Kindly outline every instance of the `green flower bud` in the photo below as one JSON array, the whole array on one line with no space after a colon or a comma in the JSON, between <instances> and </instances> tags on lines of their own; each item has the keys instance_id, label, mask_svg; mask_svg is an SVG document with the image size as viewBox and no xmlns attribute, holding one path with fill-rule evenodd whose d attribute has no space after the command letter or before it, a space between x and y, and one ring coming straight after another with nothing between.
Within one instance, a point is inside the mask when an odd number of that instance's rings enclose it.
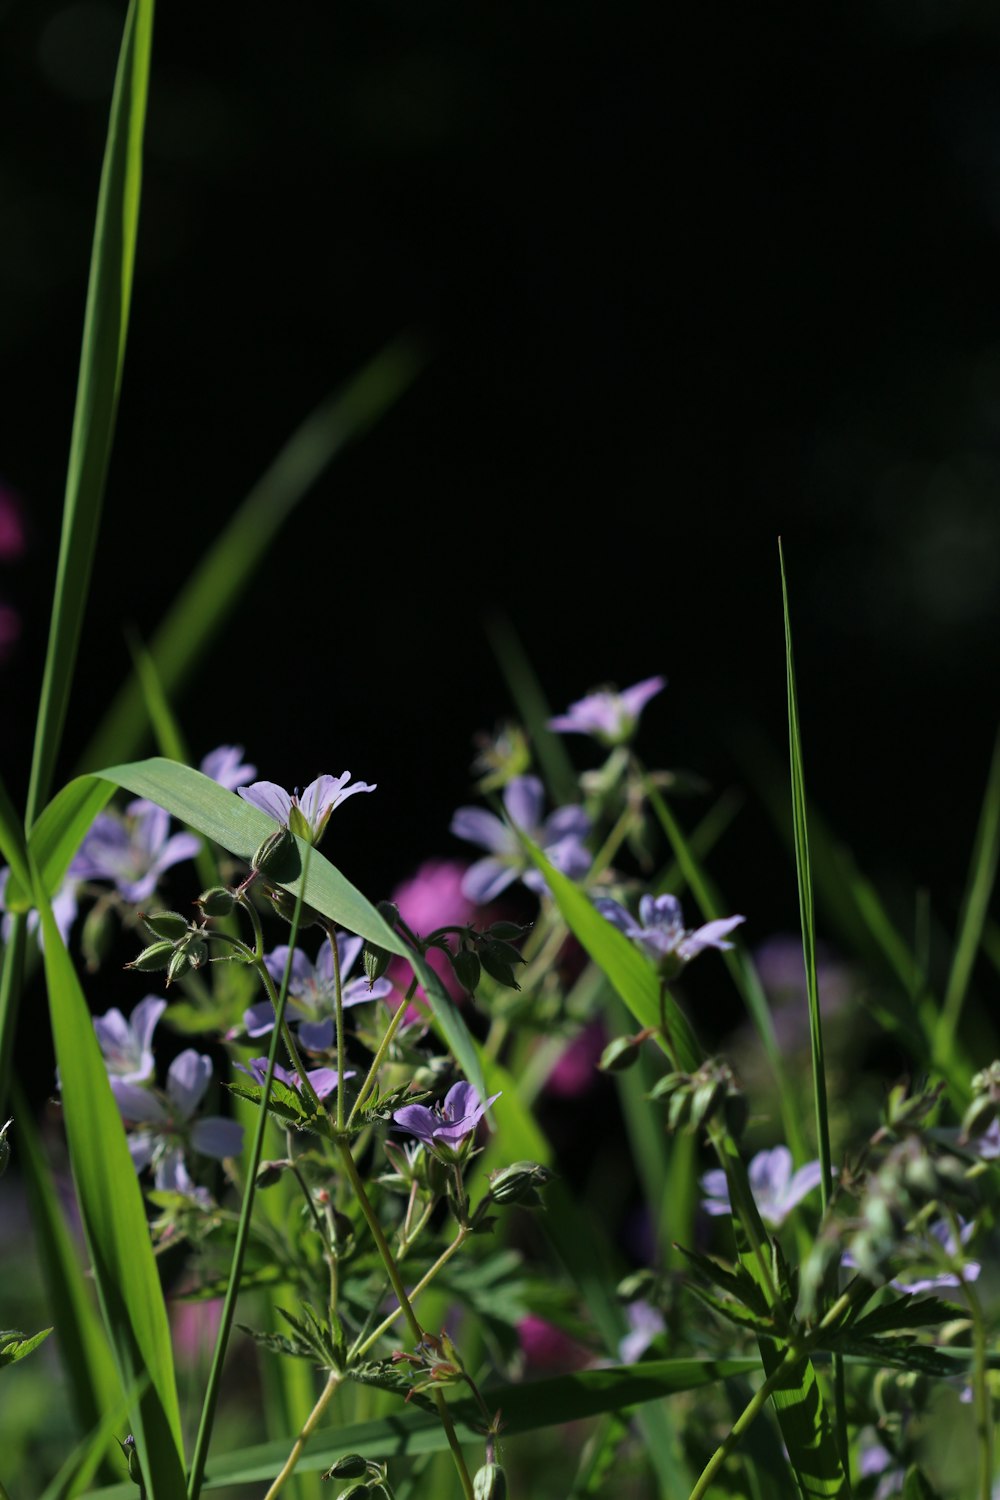
<instances>
[{"instance_id":1,"label":"green flower bud","mask_svg":"<svg viewBox=\"0 0 1000 1500\"><path fill-rule=\"evenodd\" d=\"M189 922L181 914L171 911L165 911L149 915L141 914L144 924L156 937L174 942L178 941L186 936L189 930Z\"/></svg>"},{"instance_id":2,"label":"green flower bud","mask_svg":"<svg viewBox=\"0 0 1000 1500\"><path fill-rule=\"evenodd\" d=\"M13 1123L13 1119L9 1119L0 1130L0 1177L2 1177L10 1160L11 1148L7 1135L8 1130Z\"/></svg>"},{"instance_id":3,"label":"green flower bud","mask_svg":"<svg viewBox=\"0 0 1000 1500\"><path fill-rule=\"evenodd\" d=\"M287 1160L274 1160L261 1162L257 1172L256 1181L256 1187L262 1191L275 1185L279 1182L284 1171L290 1164Z\"/></svg>"},{"instance_id":4,"label":"green flower bud","mask_svg":"<svg viewBox=\"0 0 1000 1500\"><path fill-rule=\"evenodd\" d=\"M539 1190L552 1179L553 1173L547 1168L532 1161L520 1161L492 1174L490 1178L490 1195L494 1202L500 1204L512 1203L532 1207L543 1205Z\"/></svg>"},{"instance_id":5,"label":"green flower bud","mask_svg":"<svg viewBox=\"0 0 1000 1500\"><path fill-rule=\"evenodd\" d=\"M473 1489L475 1500L506 1500L509 1492L505 1473L499 1465L492 1461L487 1463L478 1470L473 1481Z\"/></svg>"},{"instance_id":6,"label":"green flower bud","mask_svg":"<svg viewBox=\"0 0 1000 1500\"><path fill-rule=\"evenodd\" d=\"M362 957L363 968L370 987L385 974L393 955L387 950L366 940L363 948ZM394 930L399 916L398 907L390 901L384 900L377 903L377 909L388 926Z\"/></svg>"},{"instance_id":7,"label":"green flower bud","mask_svg":"<svg viewBox=\"0 0 1000 1500\"><path fill-rule=\"evenodd\" d=\"M478 952L482 968L498 983L516 990L521 988L514 977L513 964L526 962L510 943L488 939L480 940Z\"/></svg>"},{"instance_id":8,"label":"green flower bud","mask_svg":"<svg viewBox=\"0 0 1000 1500\"><path fill-rule=\"evenodd\" d=\"M601 1071L612 1072L624 1071L633 1066L638 1059L643 1040L632 1036L614 1038L603 1050L598 1066Z\"/></svg>"},{"instance_id":9,"label":"green flower bud","mask_svg":"<svg viewBox=\"0 0 1000 1500\"><path fill-rule=\"evenodd\" d=\"M324 1474L323 1478L362 1478L369 1473L369 1461L359 1454L348 1454L339 1460Z\"/></svg>"},{"instance_id":10,"label":"green flower bud","mask_svg":"<svg viewBox=\"0 0 1000 1500\"><path fill-rule=\"evenodd\" d=\"M236 903L236 898L231 890L222 886L216 886L208 889L202 893L195 904L199 906L207 917L224 917L230 915Z\"/></svg>"},{"instance_id":11,"label":"green flower bud","mask_svg":"<svg viewBox=\"0 0 1000 1500\"><path fill-rule=\"evenodd\" d=\"M183 947L175 950L167 966L166 986L168 986L183 975L192 966L190 958Z\"/></svg>"},{"instance_id":12,"label":"green flower bud","mask_svg":"<svg viewBox=\"0 0 1000 1500\"><path fill-rule=\"evenodd\" d=\"M174 954L174 946L171 942L159 941L142 950L136 959L124 966L127 969L134 969L144 972L167 969Z\"/></svg>"},{"instance_id":13,"label":"green flower bud","mask_svg":"<svg viewBox=\"0 0 1000 1500\"><path fill-rule=\"evenodd\" d=\"M469 994L474 994L480 979L482 966L479 958L473 950L466 948L460 948L455 954L450 955L453 970L458 981Z\"/></svg>"},{"instance_id":14,"label":"green flower bud","mask_svg":"<svg viewBox=\"0 0 1000 1500\"><path fill-rule=\"evenodd\" d=\"M501 920L491 924L487 930L489 937L500 940L509 941L519 940L527 935L531 929L531 924L524 925L505 920Z\"/></svg>"},{"instance_id":15,"label":"green flower bud","mask_svg":"<svg viewBox=\"0 0 1000 1500\"><path fill-rule=\"evenodd\" d=\"M143 1477L135 1442L135 1437L129 1433L124 1440L119 1440L119 1445L127 1462L129 1477L140 1489L143 1485Z\"/></svg>"},{"instance_id":16,"label":"green flower bud","mask_svg":"<svg viewBox=\"0 0 1000 1500\"><path fill-rule=\"evenodd\" d=\"M296 878L301 873L301 864L294 836L288 828L279 828L269 835L258 848L251 861L251 867L258 872L283 883Z\"/></svg>"},{"instance_id":17,"label":"green flower bud","mask_svg":"<svg viewBox=\"0 0 1000 1500\"><path fill-rule=\"evenodd\" d=\"M298 898L282 888L267 888L267 895L278 914L291 924L294 920ZM303 930L313 925L320 925L323 919L315 909L303 902L301 908L299 919L299 931Z\"/></svg>"}]
</instances>

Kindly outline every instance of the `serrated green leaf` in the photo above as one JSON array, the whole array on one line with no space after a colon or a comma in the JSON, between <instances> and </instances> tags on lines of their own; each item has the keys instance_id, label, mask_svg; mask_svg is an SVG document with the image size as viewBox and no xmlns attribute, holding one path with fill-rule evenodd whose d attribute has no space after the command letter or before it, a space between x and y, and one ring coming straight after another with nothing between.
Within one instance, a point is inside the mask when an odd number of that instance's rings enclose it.
<instances>
[{"instance_id":1,"label":"serrated green leaf","mask_svg":"<svg viewBox=\"0 0 1000 1500\"><path fill-rule=\"evenodd\" d=\"M776 1331L773 1320L769 1315L759 1315L750 1311L741 1303L734 1300L716 1296L705 1287L695 1282L690 1282L687 1287L691 1293L725 1320L737 1326L754 1331L758 1336L775 1338Z\"/></svg>"},{"instance_id":2,"label":"serrated green leaf","mask_svg":"<svg viewBox=\"0 0 1000 1500\"><path fill-rule=\"evenodd\" d=\"M51 1326L29 1337L18 1330L0 1330L0 1367L14 1363L24 1358L43 1342L53 1330Z\"/></svg>"},{"instance_id":3,"label":"serrated green leaf","mask_svg":"<svg viewBox=\"0 0 1000 1500\"><path fill-rule=\"evenodd\" d=\"M965 1309L938 1298L916 1294L906 1294L892 1297L871 1312L852 1321L847 1327L852 1337L867 1338L884 1332L938 1325L967 1314Z\"/></svg>"}]
</instances>

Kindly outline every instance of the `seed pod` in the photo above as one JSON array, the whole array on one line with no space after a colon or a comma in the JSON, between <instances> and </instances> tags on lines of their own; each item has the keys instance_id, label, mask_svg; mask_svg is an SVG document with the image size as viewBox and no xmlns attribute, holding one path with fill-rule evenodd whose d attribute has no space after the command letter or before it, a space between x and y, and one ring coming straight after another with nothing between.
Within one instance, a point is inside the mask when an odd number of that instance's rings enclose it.
<instances>
[{"instance_id":1,"label":"seed pod","mask_svg":"<svg viewBox=\"0 0 1000 1500\"><path fill-rule=\"evenodd\" d=\"M152 932L154 936L168 941L175 942L185 937L189 929L189 924L186 918L179 913L171 911L164 911L149 915L141 914L144 925Z\"/></svg>"},{"instance_id":2,"label":"seed pod","mask_svg":"<svg viewBox=\"0 0 1000 1500\"><path fill-rule=\"evenodd\" d=\"M523 925L509 921L501 920L491 924L487 930L490 937L500 940L515 941L525 937L531 929L531 924Z\"/></svg>"},{"instance_id":3,"label":"seed pod","mask_svg":"<svg viewBox=\"0 0 1000 1500\"><path fill-rule=\"evenodd\" d=\"M199 906L207 917L225 917L231 913L236 903L235 896L231 890L222 886L216 886L208 889L202 893L195 904Z\"/></svg>"},{"instance_id":4,"label":"seed pod","mask_svg":"<svg viewBox=\"0 0 1000 1500\"><path fill-rule=\"evenodd\" d=\"M298 898L280 887L267 889L267 895L278 914L291 924L294 920ZM320 914L308 904L302 902L299 918L299 930L302 931L308 927L323 922Z\"/></svg>"},{"instance_id":5,"label":"seed pod","mask_svg":"<svg viewBox=\"0 0 1000 1500\"><path fill-rule=\"evenodd\" d=\"M188 954L183 947L175 950L167 966L166 986L168 986L183 975L192 965Z\"/></svg>"},{"instance_id":6,"label":"seed pod","mask_svg":"<svg viewBox=\"0 0 1000 1500\"><path fill-rule=\"evenodd\" d=\"M475 1500L506 1500L509 1492L504 1470L497 1464L491 1461L482 1466L474 1476L473 1489Z\"/></svg>"},{"instance_id":7,"label":"seed pod","mask_svg":"<svg viewBox=\"0 0 1000 1500\"><path fill-rule=\"evenodd\" d=\"M344 1478L353 1479L362 1478L369 1473L369 1461L359 1454L348 1454L336 1462L325 1474L324 1478Z\"/></svg>"},{"instance_id":8,"label":"seed pod","mask_svg":"<svg viewBox=\"0 0 1000 1500\"><path fill-rule=\"evenodd\" d=\"M300 872L301 866L294 836L288 828L278 828L260 844L250 863L253 869L274 879L282 881L295 878Z\"/></svg>"},{"instance_id":9,"label":"seed pod","mask_svg":"<svg viewBox=\"0 0 1000 1500\"><path fill-rule=\"evenodd\" d=\"M532 1161L519 1161L493 1174L490 1180L490 1195L495 1203L503 1204L512 1203L533 1207L542 1205L539 1189L551 1181L553 1174L548 1168Z\"/></svg>"},{"instance_id":10,"label":"seed pod","mask_svg":"<svg viewBox=\"0 0 1000 1500\"><path fill-rule=\"evenodd\" d=\"M481 975L481 963L479 958L473 950L466 948L461 948L451 957L452 967L459 982L468 993L474 994L478 985Z\"/></svg>"},{"instance_id":11,"label":"seed pod","mask_svg":"<svg viewBox=\"0 0 1000 1500\"><path fill-rule=\"evenodd\" d=\"M134 969L144 972L167 969L174 954L174 946L171 942L160 941L150 945L141 952L136 959L125 965L125 969Z\"/></svg>"},{"instance_id":12,"label":"seed pod","mask_svg":"<svg viewBox=\"0 0 1000 1500\"><path fill-rule=\"evenodd\" d=\"M612 1072L624 1071L633 1066L638 1059L642 1042L631 1036L614 1038L603 1050L598 1066L601 1071Z\"/></svg>"}]
</instances>

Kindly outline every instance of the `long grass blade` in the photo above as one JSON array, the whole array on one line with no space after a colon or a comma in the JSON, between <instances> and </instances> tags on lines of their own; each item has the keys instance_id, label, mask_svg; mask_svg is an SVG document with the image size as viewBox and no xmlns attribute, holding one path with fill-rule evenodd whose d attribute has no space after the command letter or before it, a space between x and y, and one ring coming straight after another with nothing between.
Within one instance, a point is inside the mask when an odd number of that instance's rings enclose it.
<instances>
[{"instance_id":1,"label":"long grass blade","mask_svg":"<svg viewBox=\"0 0 1000 1500\"><path fill-rule=\"evenodd\" d=\"M383 349L343 387L324 400L295 431L196 566L147 648L167 699L173 702L207 654L223 625L231 615L272 546L277 533L332 459L350 442L362 436L404 392L422 368L422 357L411 342L400 340ZM119 692L79 760L81 770L91 770L107 762L137 754L144 746L149 729L140 682L134 672Z\"/></svg>"},{"instance_id":2,"label":"long grass blade","mask_svg":"<svg viewBox=\"0 0 1000 1500\"><path fill-rule=\"evenodd\" d=\"M133 276L141 184L141 160L152 36L153 0L132 0L126 18L113 94L98 201L77 394L70 449L55 593L41 692L25 819L29 825L48 795L63 730L99 528L123 368Z\"/></svg>"}]
</instances>

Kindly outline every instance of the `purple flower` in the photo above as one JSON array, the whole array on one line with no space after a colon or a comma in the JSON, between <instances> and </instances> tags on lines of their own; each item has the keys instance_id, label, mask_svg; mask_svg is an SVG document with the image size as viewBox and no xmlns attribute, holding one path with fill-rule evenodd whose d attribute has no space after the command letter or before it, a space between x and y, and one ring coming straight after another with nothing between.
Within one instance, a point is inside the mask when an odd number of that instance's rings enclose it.
<instances>
[{"instance_id":1,"label":"purple flower","mask_svg":"<svg viewBox=\"0 0 1000 1500\"><path fill-rule=\"evenodd\" d=\"M723 938L746 919L742 914L711 921L693 931L684 928L679 900L671 894L656 896L646 894L640 899L638 920L612 898L600 898L595 903L597 911L641 948L644 953L665 971L674 974L706 948L727 950L734 946Z\"/></svg>"},{"instance_id":2,"label":"purple flower","mask_svg":"<svg viewBox=\"0 0 1000 1500\"><path fill-rule=\"evenodd\" d=\"M748 1166L748 1174L751 1190L762 1220L770 1228L778 1228L796 1205L821 1182L822 1170L818 1160L808 1163L793 1173L791 1152L784 1144L769 1150L764 1150L753 1157ZM708 1171L701 1177L701 1185L707 1196L702 1204L704 1211L713 1216L730 1214L731 1208L725 1172L721 1168Z\"/></svg>"},{"instance_id":3,"label":"purple flower","mask_svg":"<svg viewBox=\"0 0 1000 1500\"><path fill-rule=\"evenodd\" d=\"M63 883L51 900L54 919L64 943L68 945L70 931L78 913L76 870L76 859L71 864ZM9 941L13 917L5 908L5 894L11 871L6 866L0 869L0 909L6 912L0 930L4 942ZM28 930L36 936L40 948L44 946L38 910L31 910L28 914Z\"/></svg>"},{"instance_id":4,"label":"purple flower","mask_svg":"<svg viewBox=\"0 0 1000 1500\"><path fill-rule=\"evenodd\" d=\"M354 793L375 791L376 787L359 781L349 785L350 773L346 771L339 777L322 775L310 783L303 792L291 794L270 781L260 781L236 788L239 795L282 825L290 827L292 832L314 844L318 844L332 811Z\"/></svg>"},{"instance_id":5,"label":"purple flower","mask_svg":"<svg viewBox=\"0 0 1000 1500\"><path fill-rule=\"evenodd\" d=\"M325 941L314 965L299 949L294 950L288 989L287 1020L299 1023L299 1039L309 1051L324 1051L333 1046L336 991L332 948ZM392 983L385 979L376 980L371 986L365 976L348 981L347 976L361 952L364 941L359 937L338 932L337 941L342 983L342 1005L346 1007L388 997L392 992ZM265 1000L244 1012L243 1022L246 1034L255 1038L265 1035L274 1028L274 1011L270 1001ZM282 983L289 952L287 945L280 945L264 958L265 965L277 985Z\"/></svg>"},{"instance_id":6,"label":"purple flower","mask_svg":"<svg viewBox=\"0 0 1000 1500\"><path fill-rule=\"evenodd\" d=\"M201 846L201 839L190 833L169 834L170 815L166 810L147 800L140 799L127 804L124 816L108 812L99 814L85 838L73 863L73 872L79 879L110 880L126 900L137 903L147 900L154 890L161 875L170 867L197 854Z\"/></svg>"},{"instance_id":7,"label":"purple flower","mask_svg":"<svg viewBox=\"0 0 1000 1500\"><path fill-rule=\"evenodd\" d=\"M655 675L619 692L609 687L597 690L580 700L571 704L566 714L551 718L548 722L549 729L565 733L582 733L592 736L605 746L611 747L625 743L631 739L636 731L641 713L646 704L666 686L666 678Z\"/></svg>"},{"instance_id":8,"label":"purple flower","mask_svg":"<svg viewBox=\"0 0 1000 1500\"><path fill-rule=\"evenodd\" d=\"M212 779L230 791L235 791L241 784L245 785L256 773L256 766L243 761L244 750L242 746L223 745L208 753L200 763L199 770L206 776Z\"/></svg>"},{"instance_id":9,"label":"purple flower","mask_svg":"<svg viewBox=\"0 0 1000 1500\"><path fill-rule=\"evenodd\" d=\"M336 1089L339 1079L338 1071L328 1068L321 1068L307 1071L306 1076L313 1091L321 1101ZM250 1076L262 1088L266 1080L268 1061L266 1057L249 1059L247 1066L237 1063L235 1066ZM275 1064L274 1078L301 1095L302 1085L300 1075ZM344 1073L345 1081L355 1075L353 1070Z\"/></svg>"},{"instance_id":10,"label":"purple flower","mask_svg":"<svg viewBox=\"0 0 1000 1500\"><path fill-rule=\"evenodd\" d=\"M533 867L516 834L495 815L483 809L467 806L455 810L449 830L456 836L490 851L488 857L477 861L464 873L461 892L470 900L485 905L518 879L537 893L546 889L543 876ZM591 864L591 856L582 841L590 833L590 818L581 806L570 805L557 809L543 820L544 789L540 780L532 775L511 780L503 792L503 804L511 821L538 844L554 867L574 881L586 876Z\"/></svg>"},{"instance_id":11,"label":"purple flower","mask_svg":"<svg viewBox=\"0 0 1000 1500\"><path fill-rule=\"evenodd\" d=\"M641 1299L627 1304L624 1309L630 1331L619 1341L618 1354L622 1364L636 1363L657 1337L666 1330L663 1315L651 1304Z\"/></svg>"},{"instance_id":12,"label":"purple flower","mask_svg":"<svg viewBox=\"0 0 1000 1500\"><path fill-rule=\"evenodd\" d=\"M217 1116L193 1119L212 1075L212 1059L189 1048L177 1056L169 1068L165 1094L113 1076L110 1085L129 1131L129 1148L137 1173L153 1164L156 1189L192 1194L193 1187L184 1158L186 1149L220 1160L240 1154L244 1129L239 1123Z\"/></svg>"},{"instance_id":13,"label":"purple flower","mask_svg":"<svg viewBox=\"0 0 1000 1500\"><path fill-rule=\"evenodd\" d=\"M428 1148L442 1150L453 1158L456 1151L472 1133L485 1112L499 1096L498 1092L482 1102L473 1086L463 1080L452 1086L441 1105L431 1108L418 1104L406 1105L394 1112L393 1118L397 1126L408 1131Z\"/></svg>"},{"instance_id":14,"label":"purple flower","mask_svg":"<svg viewBox=\"0 0 1000 1500\"><path fill-rule=\"evenodd\" d=\"M962 1278L955 1272L947 1271L909 1281L894 1277L890 1284L900 1291L915 1294L960 1288L964 1280L970 1282L977 1280L981 1272L981 1265L977 1261L962 1261ZM948 1222L939 1218L926 1232L944 1251L953 1261L958 1257L960 1249L972 1235L976 1226L971 1222L959 1221L959 1239L958 1244ZM852 1264L849 1254L845 1254L843 1260L845 1264Z\"/></svg>"},{"instance_id":15,"label":"purple flower","mask_svg":"<svg viewBox=\"0 0 1000 1500\"><path fill-rule=\"evenodd\" d=\"M128 1021L117 1008L110 1009L102 1016L94 1018L94 1026L109 1076L118 1078L125 1083L142 1083L153 1075L154 1065L151 1043L152 1034L168 1002L151 995L137 1003Z\"/></svg>"}]
</instances>

